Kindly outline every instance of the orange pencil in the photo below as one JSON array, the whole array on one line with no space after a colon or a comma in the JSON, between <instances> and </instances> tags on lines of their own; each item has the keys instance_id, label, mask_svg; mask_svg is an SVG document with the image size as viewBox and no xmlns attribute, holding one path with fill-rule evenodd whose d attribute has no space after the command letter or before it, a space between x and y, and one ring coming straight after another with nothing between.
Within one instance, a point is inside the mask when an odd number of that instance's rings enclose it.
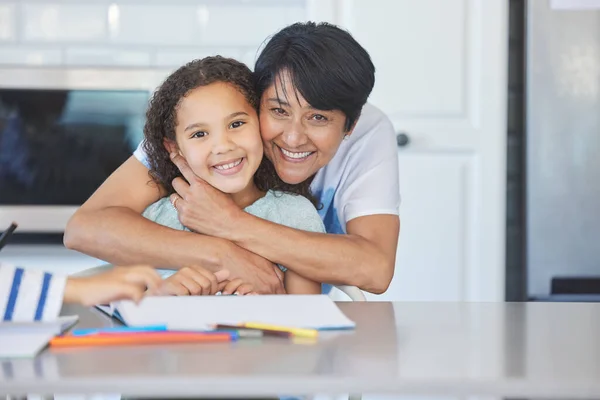
<instances>
[{"instance_id":1,"label":"orange pencil","mask_svg":"<svg viewBox=\"0 0 600 400\"><path fill-rule=\"evenodd\" d=\"M233 336L228 333L204 333L182 332L146 332L142 333L133 333L102 335L78 336L68 335L55 337L50 342L50 347L71 347L94 346L129 345L148 344L188 343L205 342L228 342L233 340Z\"/></svg>"}]
</instances>

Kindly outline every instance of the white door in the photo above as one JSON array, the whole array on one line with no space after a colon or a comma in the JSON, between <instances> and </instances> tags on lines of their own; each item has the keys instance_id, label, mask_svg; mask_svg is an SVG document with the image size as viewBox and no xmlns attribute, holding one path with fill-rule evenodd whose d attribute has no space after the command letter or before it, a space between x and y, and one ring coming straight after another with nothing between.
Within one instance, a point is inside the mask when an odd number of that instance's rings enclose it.
<instances>
[{"instance_id":1,"label":"white door","mask_svg":"<svg viewBox=\"0 0 600 400\"><path fill-rule=\"evenodd\" d=\"M506 115L508 22L507 2L502 0L341 0L334 3L310 1L308 19L327 19L344 27L369 51L376 68L376 86L369 101L382 109L392 120L405 146L399 148L401 188L401 231L394 279L387 293L368 299L401 300L435 300L502 301L504 296L504 274Z\"/></svg>"}]
</instances>

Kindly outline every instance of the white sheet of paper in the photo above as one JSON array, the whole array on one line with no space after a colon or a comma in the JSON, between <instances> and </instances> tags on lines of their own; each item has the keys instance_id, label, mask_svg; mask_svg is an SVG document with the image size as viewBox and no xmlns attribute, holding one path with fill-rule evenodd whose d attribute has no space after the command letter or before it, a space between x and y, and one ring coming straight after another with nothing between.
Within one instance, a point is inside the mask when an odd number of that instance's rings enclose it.
<instances>
[{"instance_id":1,"label":"white sheet of paper","mask_svg":"<svg viewBox=\"0 0 600 400\"><path fill-rule=\"evenodd\" d=\"M355 323L346 317L331 299L325 295L263 295L259 296L192 296L170 297L147 297L138 305L130 301L123 301L116 304L117 309L129 326L143 325L166 324L170 330L207 330L216 324L239 324L247 322L254 322L274 325L325 330L338 329L350 329L355 327Z\"/></svg>"},{"instance_id":2,"label":"white sheet of paper","mask_svg":"<svg viewBox=\"0 0 600 400\"><path fill-rule=\"evenodd\" d=\"M40 352L55 335L55 334L49 331L29 332L26 333L14 331L0 332L0 358L33 358Z\"/></svg>"},{"instance_id":3,"label":"white sheet of paper","mask_svg":"<svg viewBox=\"0 0 600 400\"><path fill-rule=\"evenodd\" d=\"M53 337L63 332L77 322L79 316L64 316L52 321L40 322L0 322L0 358L14 358L35 357L47 344Z\"/></svg>"}]
</instances>

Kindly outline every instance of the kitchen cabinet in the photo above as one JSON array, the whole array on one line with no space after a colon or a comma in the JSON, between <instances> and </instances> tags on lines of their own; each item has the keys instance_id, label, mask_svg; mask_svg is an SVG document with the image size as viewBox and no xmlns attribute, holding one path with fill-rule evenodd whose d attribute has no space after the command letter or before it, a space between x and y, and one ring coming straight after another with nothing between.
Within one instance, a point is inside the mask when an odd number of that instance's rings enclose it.
<instances>
[{"instance_id":1,"label":"kitchen cabinet","mask_svg":"<svg viewBox=\"0 0 600 400\"><path fill-rule=\"evenodd\" d=\"M331 21L347 29L369 51L376 68L376 84L369 101L383 110L391 119L398 133L401 196L401 231L394 279L388 291L380 296L368 295L369 300L472 301L502 301L504 297L504 260L506 161L506 115L508 23L507 2L499 0L350 0L329 1L308 1L307 19Z\"/></svg>"}]
</instances>

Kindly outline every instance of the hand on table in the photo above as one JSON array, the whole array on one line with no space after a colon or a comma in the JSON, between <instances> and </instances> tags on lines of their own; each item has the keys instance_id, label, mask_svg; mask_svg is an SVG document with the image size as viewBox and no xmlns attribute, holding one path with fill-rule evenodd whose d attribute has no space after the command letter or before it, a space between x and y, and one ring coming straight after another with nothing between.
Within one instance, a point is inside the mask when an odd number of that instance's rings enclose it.
<instances>
[{"instance_id":1,"label":"hand on table","mask_svg":"<svg viewBox=\"0 0 600 400\"><path fill-rule=\"evenodd\" d=\"M163 281L155 269L149 266L130 266L126 267L115 267L108 271L87 277L69 277L65 286L64 303L77 303L87 306L91 306L99 304L107 304L113 301L129 299L138 302L143 298L147 290L152 291L156 290Z\"/></svg>"},{"instance_id":2,"label":"hand on table","mask_svg":"<svg viewBox=\"0 0 600 400\"><path fill-rule=\"evenodd\" d=\"M220 284L226 281L230 274L228 270L221 270L214 273L204 268L197 266L192 267L184 267L180 269L174 274L167 278L159 285L157 289L148 293L151 295L161 295L165 296L172 295L176 296L203 295L213 295L220 291Z\"/></svg>"}]
</instances>

